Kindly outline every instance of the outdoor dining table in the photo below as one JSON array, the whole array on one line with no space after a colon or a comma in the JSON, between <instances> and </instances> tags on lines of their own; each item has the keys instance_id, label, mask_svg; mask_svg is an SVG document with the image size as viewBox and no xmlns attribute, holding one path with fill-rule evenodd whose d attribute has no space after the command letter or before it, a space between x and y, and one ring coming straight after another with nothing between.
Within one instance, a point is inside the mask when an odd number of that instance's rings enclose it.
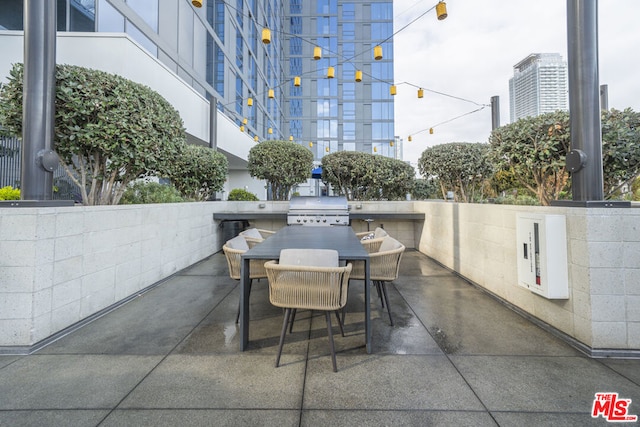
<instances>
[{"instance_id":1,"label":"outdoor dining table","mask_svg":"<svg viewBox=\"0 0 640 427\"><path fill-rule=\"evenodd\" d=\"M249 340L249 277L250 259L266 260L279 260L280 250L301 248L312 249L332 249L337 250L341 261L364 261L365 268L364 295L366 353L371 353L370 294L370 266L369 255L350 226L300 226L294 225L284 227L275 234L247 251L241 256L242 262L240 288L240 350L243 351L247 348Z\"/></svg>"}]
</instances>

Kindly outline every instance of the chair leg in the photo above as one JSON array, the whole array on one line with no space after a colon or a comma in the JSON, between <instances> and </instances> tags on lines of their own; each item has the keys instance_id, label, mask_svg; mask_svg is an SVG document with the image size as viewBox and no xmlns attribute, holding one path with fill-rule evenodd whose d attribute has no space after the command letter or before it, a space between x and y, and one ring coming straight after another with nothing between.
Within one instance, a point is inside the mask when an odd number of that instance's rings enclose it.
<instances>
[{"instance_id":1,"label":"chair leg","mask_svg":"<svg viewBox=\"0 0 640 427\"><path fill-rule=\"evenodd\" d=\"M276 369L279 365L282 350L285 336L289 321L292 309L290 308L286 308L285 311L282 330L281 332L278 351L275 365Z\"/></svg>"},{"instance_id":2,"label":"chair leg","mask_svg":"<svg viewBox=\"0 0 640 427\"><path fill-rule=\"evenodd\" d=\"M236 322L234 323L238 324L239 323L241 300L239 297L238 309L237 311ZM252 279L250 279L249 284L249 294L250 294L252 282Z\"/></svg>"},{"instance_id":3,"label":"chair leg","mask_svg":"<svg viewBox=\"0 0 640 427\"><path fill-rule=\"evenodd\" d=\"M293 325L295 320L296 312L297 314L297 309L293 308L295 309L292 309L292 314L289 322L290 324L289 329L289 333L292 333Z\"/></svg>"},{"instance_id":4,"label":"chair leg","mask_svg":"<svg viewBox=\"0 0 640 427\"><path fill-rule=\"evenodd\" d=\"M384 298L385 301L386 299L386 306L388 313L390 321L390 326L394 326L393 320L392 318L387 289L386 284L386 282L380 282L380 284Z\"/></svg>"},{"instance_id":5,"label":"chair leg","mask_svg":"<svg viewBox=\"0 0 640 427\"><path fill-rule=\"evenodd\" d=\"M330 313L327 310L325 313L328 332L329 341L331 353L333 367L333 371L337 373L337 367L335 351L333 338Z\"/></svg>"},{"instance_id":6,"label":"chair leg","mask_svg":"<svg viewBox=\"0 0 640 427\"><path fill-rule=\"evenodd\" d=\"M342 337L345 337L344 331L343 324L340 318L338 311L334 311L334 312L336 316L341 333Z\"/></svg>"},{"instance_id":7,"label":"chair leg","mask_svg":"<svg viewBox=\"0 0 640 427\"><path fill-rule=\"evenodd\" d=\"M378 281L372 281L375 286L377 293L378 297L382 302L382 297L380 287Z\"/></svg>"}]
</instances>

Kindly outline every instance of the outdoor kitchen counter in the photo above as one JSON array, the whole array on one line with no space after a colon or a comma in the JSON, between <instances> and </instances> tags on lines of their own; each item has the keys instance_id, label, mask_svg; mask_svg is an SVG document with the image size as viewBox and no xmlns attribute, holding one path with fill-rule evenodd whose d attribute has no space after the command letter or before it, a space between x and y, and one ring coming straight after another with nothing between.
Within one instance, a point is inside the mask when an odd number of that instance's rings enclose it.
<instances>
[{"instance_id":1,"label":"outdoor kitchen counter","mask_svg":"<svg viewBox=\"0 0 640 427\"><path fill-rule=\"evenodd\" d=\"M367 219L371 219L375 220L380 219L417 220L425 220L425 213L403 212L365 212L357 210L350 210L349 215L350 219L358 219L362 220ZM287 217L287 212L218 212L213 214L213 220L241 220L264 219L278 219L286 221Z\"/></svg>"}]
</instances>

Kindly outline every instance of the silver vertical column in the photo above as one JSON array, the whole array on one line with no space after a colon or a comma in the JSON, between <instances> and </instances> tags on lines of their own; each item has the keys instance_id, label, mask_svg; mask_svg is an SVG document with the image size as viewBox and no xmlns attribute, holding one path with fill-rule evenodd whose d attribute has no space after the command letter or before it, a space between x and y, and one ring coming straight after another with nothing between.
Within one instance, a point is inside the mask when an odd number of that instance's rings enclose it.
<instances>
[{"instance_id":1,"label":"silver vertical column","mask_svg":"<svg viewBox=\"0 0 640 427\"><path fill-rule=\"evenodd\" d=\"M21 169L21 200L51 200L53 191L53 170L57 164L57 157L52 150L54 135L55 105L55 68L56 46L56 1L24 0L24 71L23 94L23 123Z\"/></svg>"},{"instance_id":2,"label":"silver vertical column","mask_svg":"<svg viewBox=\"0 0 640 427\"><path fill-rule=\"evenodd\" d=\"M500 127L500 105L499 96L492 96L491 98L491 102L492 124L492 130L494 130Z\"/></svg>"},{"instance_id":3,"label":"silver vertical column","mask_svg":"<svg viewBox=\"0 0 640 427\"><path fill-rule=\"evenodd\" d=\"M574 202L579 201L583 202L603 200L603 180L599 86L598 55L597 0L567 0L568 55L569 97L571 141L571 151L567 157L568 168L572 173L572 193Z\"/></svg>"},{"instance_id":4,"label":"silver vertical column","mask_svg":"<svg viewBox=\"0 0 640 427\"><path fill-rule=\"evenodd\" d=\"M217 99L213 95L209 95L210 108L209 113L209 147L213 149L213 150L217 150Z\"/></svg>"}]
</instances>

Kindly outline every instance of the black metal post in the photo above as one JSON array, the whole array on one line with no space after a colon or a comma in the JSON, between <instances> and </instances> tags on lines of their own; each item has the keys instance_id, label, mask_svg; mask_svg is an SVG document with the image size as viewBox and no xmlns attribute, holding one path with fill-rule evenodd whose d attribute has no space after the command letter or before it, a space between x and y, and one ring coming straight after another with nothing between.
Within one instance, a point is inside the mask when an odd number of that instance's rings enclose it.
<instances>
[{"instance_id":1,"label":"black metal post","mask_svg":"<svg viewBox=\"0 0 640 427\"><path fill-rule=\"evenodd\" d=\"M492 124L492 130L496 129L500 127L500 105L499 96L492 96L491 98L491 102Z\"/></svg>"},{"instance_id":2,"label":"black metal post","mask_svg":"<svg viewBox=\"0 0 640 427\"><path fill-rule=\"evenodd\" d=\"M21 200L52 200L53 186L53 171L57 165L57 157L53 151L55 108L55 68L56 46L56 1L24 0L24 71L23 94L23 119L21 173Z\"/></svg>"},{"instance_id":3,"label":"black metal post","mask_svg":"<svg viewBox=\"0 0 640 427\"><path fill-rule=\"evenodd\" d=\"M597 0L567 0L568 55L570 128L571 134L571 152L567 158L567 164L572 174L572 193L574 202L602 201L604 197L603 192L603 174L602 161L598 58L598 16Z\"/></svg>"}]
</instances>

